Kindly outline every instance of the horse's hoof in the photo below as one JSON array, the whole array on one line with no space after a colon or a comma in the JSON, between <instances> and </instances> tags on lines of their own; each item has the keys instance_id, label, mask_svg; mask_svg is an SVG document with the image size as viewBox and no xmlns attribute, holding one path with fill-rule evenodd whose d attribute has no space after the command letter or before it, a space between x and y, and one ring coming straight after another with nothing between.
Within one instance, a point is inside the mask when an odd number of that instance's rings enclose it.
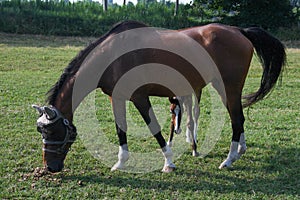
<instances>
[{"instance_id":1,"label":"horse's hoof","mask_svg":"<svg viewBox=\"0 0 300 200\"><path fill-rule=\"evenodd\" d=\"M111 168L111 172L113 172L122 170L126 169L124 167L120 168L121 167L115 167L115 166Z\"/></svg>"},{"instance_id":2,"label":"horse's hoof","mask_svg":"<svg viewBox=\"0 0 300 200\"><path fill-rule=\"evenodd\" d=\"M217 168L222 169L227 168L227 165L226 164L222 165L222 164Z\"/></svg>"},{"instance_id":3,"label":"horse's hoof","mask_svg":"<svg viewBox=\"0 0 300 200\"><path fill-rule=\"evenodd\" d=\"M230 167L226 164L221 164L219 167L219 169L224 169Z\"/></svg>"},{"instance_id":4,"label":"horse's hoof","mask_svg":"<svg viewBox=\"0 0 300 200\"><path fill-rule=\"evenodd\" d=\"M118 170L120 169L114 166L111 168L111 172L113 172Z\"/></svg>"},{"instance_id":5,"label":"horse's hoof","mask_svg":"<svg viewBox=\"0 0 300 200\"><path fill-rule=\"evenodd\" d=\"M117 163L111 168L111 172L124 169L125 168L124 165L119 164L121 163Z\"/></svg>"},{"instance_id":6,"label":"horse's hoof","mask_svg":"<svg viewBox=\"0 0 300 200\"><path fill-rule=\"evenodd\" d=\"M164 167L162 170L162 172L167 173L173 172L175 169L175 167L165 166Z\"/></svg>"},{"instance_id":7,"label":"horse's hoof","mask_svg":"<svg viewBox=\"0 0 300 200\"><path fill-rule=\"evenodd\" d=\"M227 160L226 160L222 163L221 164L219 167L219 169L230 168L231 166L231 162Z\"/></svg>"}]
</instances>

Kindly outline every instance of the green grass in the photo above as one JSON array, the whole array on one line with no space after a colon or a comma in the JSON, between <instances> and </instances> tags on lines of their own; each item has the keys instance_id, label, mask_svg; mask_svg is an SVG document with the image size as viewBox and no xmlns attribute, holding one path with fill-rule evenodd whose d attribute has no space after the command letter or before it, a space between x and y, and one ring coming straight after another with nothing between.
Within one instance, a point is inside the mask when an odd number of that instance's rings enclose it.
<instances>
[{"instance_id":1,"label":"green grass","mask_svg":"<svg viewBox=\"0 0 300 200\"><path fill-rule=\"evenodd\" d=\"M231 135L231 130L228 115L220 139L214 149L205 158L195 158L190 155L190 148L186 143L186 152L175 162L177 169L174 173L164 174L158 170L144 174L137 174L121 172L110 172L110 168L89 153L80 138L75 143L65 162L64 172L40 178L34 177L32 172L37 167L42 167L41 146L41 137L36 130L35 124L38 114L30 107L33 103L43 105L46 93L59 77L63 69L81 48L82 49L92 38L69 38L15 35L0 34L0 120L0 199L132 199L279 199L299 199L300 195L300 130L299 126L300 118L299 110L300 106L300 58L299 43L288 43L288 64L283 77L282 85L277 87L268 98L245 110L247 141L248 151L231 169L219 170L218 166L228 153ZM261 70L255 57L245 87L245 92L254 91L259 85ZM199 139L204 137L210 114L207 95L203 95L201 126L199 132ZM97 112L99 120L103 119L104 127L111 131L111 141L116 140L114 126L107 105L106 112ZM136 150L140 148L134 138L129 136L129 147ZM146 139L149 146L142 151L152 150L155 140L150 137ZM168 123L164 127L164 134L168 134ZM109 103L108 98L99 96L103 99L103 103ZM168 105L165 101L161 101L168 111ZM182 135L175 135L175 141L179 139Z\"/></svg>"}]
</instances>

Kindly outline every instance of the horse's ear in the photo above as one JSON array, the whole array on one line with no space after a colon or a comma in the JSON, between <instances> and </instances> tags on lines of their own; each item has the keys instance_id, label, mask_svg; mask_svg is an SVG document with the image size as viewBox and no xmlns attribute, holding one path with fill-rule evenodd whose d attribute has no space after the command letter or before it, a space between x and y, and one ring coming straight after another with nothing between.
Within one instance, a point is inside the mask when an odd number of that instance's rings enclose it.
<instances>
[{"instance_id":1,"label":"horse's ear","mask_svg":"<svg viewBox=\"0 0 300 200\"><path fill-rule=\"evenodd\" d=\"M46 118L50 120L54 119L57 115L55 111L52 109L46 106L45 105L44 109L46 116Z\"/></svg>"},{"instance_id":2,"label":"horse's ear","mask_svg":"<svg viewBox=\"0 0 300 200\"><path fill-rule=\"evenodd\" d=\"M32 105L32 107L38 111L40 116L43 114L43 110L42 107L36 105Z\"/></svg>"}]
</instances>

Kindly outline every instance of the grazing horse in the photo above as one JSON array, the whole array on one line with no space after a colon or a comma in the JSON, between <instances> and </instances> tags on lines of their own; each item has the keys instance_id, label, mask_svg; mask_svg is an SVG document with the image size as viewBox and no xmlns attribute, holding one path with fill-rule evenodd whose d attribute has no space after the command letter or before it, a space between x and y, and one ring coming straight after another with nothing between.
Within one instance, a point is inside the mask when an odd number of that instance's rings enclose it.
<instances>
[{"instance_id":1,"label":"grazing horse","mask_svg":"<svg viewBox=\"0 0 300 200\"><path fill-rule=\"evenodd\" d=\"M107 33L80 52L69 64L57 82L49 91L47 101L48 106L33 106L39 111L40 116L37 122L38 131L42 133L43 139L43 158L45 167L52 172L57 172L62 170L65 158L70 147L75 140L77 133L73 122L73 114L84 97L96 88L101 88L103 92L111 97L117 133L119 140L119 148L118 161L111 170L122 169L129 158L129 153L126 134L127 129L125 101L131 100L140 113L160 147L165 160L163 172L171 172L175 167L172 158L172 152L161 133L161 129L153 111L148 96L155 96L171 98L175 96L186 96L194 93L200 99L201 90L209 83L217 90L230 115L232 128L232 140L228 156L219 168L228 167L242 155L246 149L243 124L244 118L241 101L243 87L253 54L255 48L263 67L262 79L258 91L245 97L247 106L259 101L272 89L281 73L285 62L285 49L281 42L260 28L252 28L244 29L225 25L215 24L178 30L154 30L142 23L133 21L125 21L116 25ZM196 44L198 49L196 53L191 47ZM188 90L181 84L186 84L193 90ZM135 85L133 79L139 83L144 83L144 85ZM94 78L98 78L96 84L92 83ZM126 76L130 72L135 76ZM133 50L130 45L137 45ZM180 56L176 55L176 51L182 54ZM171 75L164 72L174 72ZM193 63L192 59L200 63ZM144 48L140 46L143 42ZM174 75L178 75L175 80Z\"/></svg>"}]
</instances>

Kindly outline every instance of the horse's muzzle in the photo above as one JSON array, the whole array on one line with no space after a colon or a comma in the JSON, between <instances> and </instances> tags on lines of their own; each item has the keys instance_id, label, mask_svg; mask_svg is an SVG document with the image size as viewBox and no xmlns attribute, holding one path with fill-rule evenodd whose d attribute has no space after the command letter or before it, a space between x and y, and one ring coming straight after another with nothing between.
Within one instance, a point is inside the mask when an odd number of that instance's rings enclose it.
<instances>
[{"instance_id":1,"label":"horse's muzzle","mask_svg":"<svg viewBox=\"0 0 300 200\"><path fill-rule=\"evenodd\" d=\"M54 173L62 171L63 167L64 169L64 165L63 161L53 161L51 162L46 164L46 166L47 170L51 172L52 173Z\"/></svg>"}]
</instances>

